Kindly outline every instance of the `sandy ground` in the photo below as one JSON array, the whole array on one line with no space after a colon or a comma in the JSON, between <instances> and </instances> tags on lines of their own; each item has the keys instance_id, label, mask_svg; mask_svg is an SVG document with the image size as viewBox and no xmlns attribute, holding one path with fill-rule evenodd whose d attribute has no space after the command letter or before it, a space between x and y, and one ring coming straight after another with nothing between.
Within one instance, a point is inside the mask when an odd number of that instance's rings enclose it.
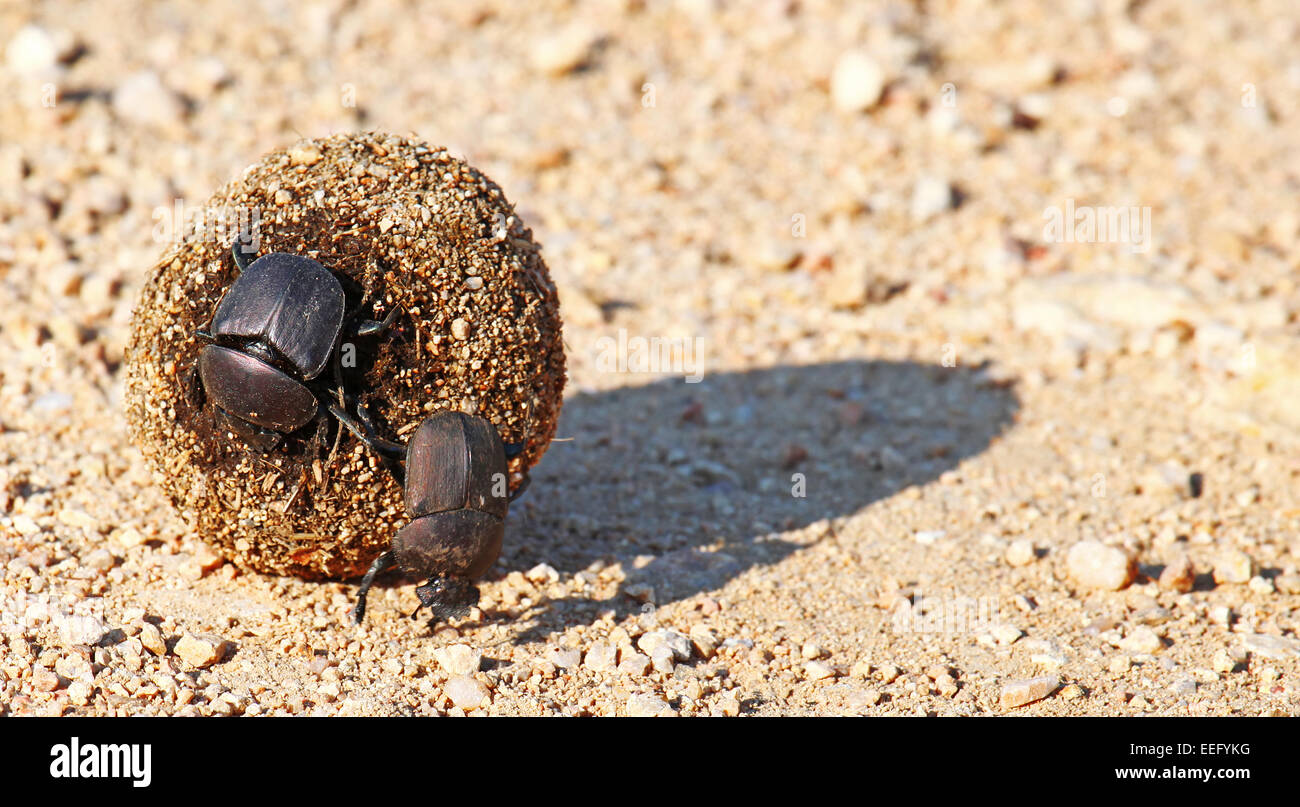
<instances>
[{"instance_id":1,"label":"sandy ground","mask_svg":"<svg viewBox=\"0 0 1300 807\"><path fill-rule=\"evenodd\" d=\"M1091 0L992 3L654 2L528 3L405 4L325 1L211 18L210 3L6 3L0 13L0 202L0 712L12 714L534 714L1203 715L1296 713L1300 678L1300 503L1296 488L1299 382L1298 31L1289 1L1209 4ZM365 627L346 623L356 581L319 584L242 572L216 556L166 502L126 433L121 407L126 326L146 271L164 250L173 206L192 209L263 153L307 137L363 128L409 133L452 149L500 183L537 236L561 293L570 376L559 435L509 519L508 542L477 611L449 626L410 620L412 586L377 589ZM682 339L695 362L636 373L636 338Z\"/></svg>"}]
</instances>

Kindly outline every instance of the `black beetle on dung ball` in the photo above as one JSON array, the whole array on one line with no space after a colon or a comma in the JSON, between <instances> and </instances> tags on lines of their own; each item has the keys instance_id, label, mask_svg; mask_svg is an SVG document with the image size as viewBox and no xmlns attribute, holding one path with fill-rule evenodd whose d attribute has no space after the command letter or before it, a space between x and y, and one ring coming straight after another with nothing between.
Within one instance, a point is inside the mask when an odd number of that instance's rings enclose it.
<instances>
[{"instance_id":1,"label":"black beetle on dung ball","mask_svg":"<svg viewBox=\"0 0 1300 807\"><path fill-rule=\"evenodd\" d=\"M405 447L376 437L363 413L364 430L342 412L333 409L335 416L376 452L389 457L404 456L404 464L393 467L395 475L403 479L407 514L413 519L395 534L389 550L378 556L362 580L353 614L354 621L361 623L366 609L367 594L377 574L394 567L404 574L427 579L415 590L421 607L429 607L435 618L444 619L462 615L479 600L479 591L470 581L485 574L500 554L509 504L527 489L527 478L511 493L506 481L506 459L521 452L523 444L504 446L494 425L481 418L457 412L442 411L425 420Z\"/></svg>"},{"instance_id":2,"label":"black beetle on dung ball","mask_svg":"<svg viewBox=\"0 0 1300 807\"><path fill-rule=\"evenodd\" d=\"M346 298L341 283L328 269L312 259L284 253L269 253L252 261L238 239L232 247L232 255L240 273L217 306L209 329L196 334L209 343L200 354L198 369L203 389L231 430L252 447L265 451L274 448L285 435L306 426L322 409L316 395L306 384L322 374L344 335ZM348 327L355 336L375 335L392 324L396 309L381 323L348 317ZM342 380L336 380L341 395Z\"/></svg>"},{"instance_id":3,"label":"black beetle on dung ball","mask_svg":"<svg viewBox=\"0 0 1300 807\"><path fill-rule=\"evenodd\" d=\"M256 217L260 257L242 267L239 252L232 267L230 239L212 238L216 229L196 230L167 247L141 291L126 352L125 409L133 438L156 473L154 478L196 532L235 565L250 571L337 580L360 577L381 555L410 545L421 517L435 514L407 508L408 491L388 458L338 424L370 420L372 433L406 447L426 420L446 412L479 419L519 454L503 450L507 496L518 493L554 436L566 376L558 296L536 242L498 185L445 150L380 132L308 140L265 156L207 201L204 209L249 212ZM424 588L457 588L478 565L445 567L447 582ZM414 576L424 572L410 559L393 564ZM430 603L462 602L448 589ZM342 304L330 280L338 280L344 292Z\"/></svg>"}]
</instances>

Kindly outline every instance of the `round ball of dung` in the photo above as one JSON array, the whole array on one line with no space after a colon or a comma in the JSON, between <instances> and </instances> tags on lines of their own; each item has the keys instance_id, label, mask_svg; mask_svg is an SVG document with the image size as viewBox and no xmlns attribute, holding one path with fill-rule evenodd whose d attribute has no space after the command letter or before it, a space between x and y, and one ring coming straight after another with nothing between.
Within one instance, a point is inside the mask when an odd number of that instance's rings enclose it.
<instances>
[{"instance_id":1,"label":"round ball of dung","mask_svg":"<svg viewBox=\"0 0 1300 807\"><path fill-rule=\"evenodd\" d=\"M314 259L337 276L345 294L346 323L329 367L306 384L321 402L369 412L378 437L403 444L429 413L456 409L493 422L505 444L523 444L523 451L509 460L511 489L541 457L554 434L566 375L557 294L537 245L496 183L445 150L397 136L371 133L307 140L263 158L190 215L187 228L151 271L134 314L128 347L125 405L131 433L169 496L198 532L241 566L259 571L312 578L356 576L387 546L394 532L407 522L402 489L380 457L326 413L263 451L231 430L229 418L208 400L197 367L215 309L240 272L231 254L232 241L246 233L257 256L277 251ZM391 315L393 323L379 334L355 335L349 323L382 321Z\"/></svg>"}]
</instances>

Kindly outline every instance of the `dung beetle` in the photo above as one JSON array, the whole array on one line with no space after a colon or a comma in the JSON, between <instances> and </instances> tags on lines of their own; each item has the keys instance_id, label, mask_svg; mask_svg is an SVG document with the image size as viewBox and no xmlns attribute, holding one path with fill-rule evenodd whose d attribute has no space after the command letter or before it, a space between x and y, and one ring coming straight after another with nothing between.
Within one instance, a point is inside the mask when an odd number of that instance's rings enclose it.
<instances>
[{"instance_id":1,"label":"dung beetle","mask_svg":"<svg viewBox=\"0 0 1300 807\"><path fill-rule=\"evenodd\" d=\"M462 615L479 600L479 591L470 581L486 573L500 554L509 504L527 489L528 476L512 495L507 485L507 459L521 453L526 443L504 445L495 427L484 418L453 411L440 411L425 419L405 446L377 438L364 409L358 411L362 426L332 405L332 413L370 448L391 461L390 469L404 486L407 514L413 519L392 537L391 548L374 561L361 582L352 619L359 624L364 617L368 592L377 574L394 567L405 575L428 580L415 589L420 603L412 617L428 606L436 619L446 619ZM395 462L397 456L404 456L403 466Z\"/></svg>"},{"instance_id":2,"label":"dung beetle","mask_svg":"<svg viewBox=\"0 0 1300 807\"><path fill-rule=\"evenodd\" d=\"M320 376L341 340L345 321L354 323L349 330L359 336L375 335L390 325L396 312L395 308L383 322L359 321L353 316L345 316L346 297L339 279L321 264L309 258L285 253L271 253L253 259L241 242L246 236L235 240L231 251L239 275L218 304L208 330L196 334L209 342L200 353L198 368L201 385L228 427L253 448L269 452L287 435L310 423L321 410L316 394L307 384Z\"/></svg>"}]
</instances>

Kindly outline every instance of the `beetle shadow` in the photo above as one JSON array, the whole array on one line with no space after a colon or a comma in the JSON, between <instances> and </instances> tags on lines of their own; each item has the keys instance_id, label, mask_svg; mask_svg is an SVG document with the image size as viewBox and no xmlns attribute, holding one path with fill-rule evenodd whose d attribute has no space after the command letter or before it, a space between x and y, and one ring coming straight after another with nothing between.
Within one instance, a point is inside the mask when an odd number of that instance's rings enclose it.
<instances>
[{"instance_id":1,"label":"beetle shadow","mask_svg":"<svg viewBox=\"0 0 1300 807\"><path fill-rule=\"evenodd\" d=\"M523 570L547 562L565 577L618 563L626 575L613 598L570 597L545 601L524 614L515 641L541 640L574 624L589 624L611 609L617 619L644 609L647 598L657 606L715 590L751 567L776 563L828 532L817 523L855 513L910 486L927 483L985 448L1012 423L1020 403L1009 385L989 377L983 369L871 360L837 362L714 374L693 385L679 378L604 391L581 391L566 400L557 435L571 441L554 443L534 471L531 493L511 510L501 566ZM500 618L489 608L485 620Z\"/></svg>"}]
</instances>

